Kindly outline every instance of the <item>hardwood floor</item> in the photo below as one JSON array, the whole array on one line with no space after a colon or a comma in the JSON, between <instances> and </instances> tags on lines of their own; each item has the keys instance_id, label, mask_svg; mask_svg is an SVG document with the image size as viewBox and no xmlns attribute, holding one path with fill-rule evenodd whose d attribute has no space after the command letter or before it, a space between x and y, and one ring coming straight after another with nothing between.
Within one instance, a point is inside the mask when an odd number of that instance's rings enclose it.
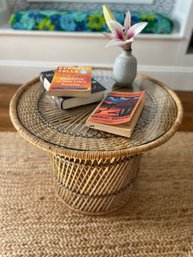
<instances>
[{"instance_id":1,"label":"hardwood floor","mask_svg":"<svg viewBox=\"0 0 193 257\"><path fill-rule=\"evenodd\" d=\"M0 131L15 131L15 129L13 126L9 117L9 104L12 97L16 91L19 87L19 85L0 85Z\"/></svg>"},{"instance_id":2,"label":"hardwood floor","mask_svg":"<svg viewBox=\"0 0 193 257\"><path fill-rule=\"evenodd\" d=\"M180 127L180 130L183 131L193 131L193 92L176 92L182 103L184 111L184 115L182 123Z\"/></svg>"},{"instance_id":3,"label":"hardwood floor","mask_svg":"<svg viewBox=\"0 0 193 257\"><path fill-rule=\"evenodd\" d=\"M19 85L0 85L0 131L15 131L15 130L10 120L9 115L9 104L12 97L16 91L19 87ZM184 131L193 131L193 92L176 92L182 102L184 110L184 116L182 124L179 129L179 130Z\"/></svg>"}]
</instances>

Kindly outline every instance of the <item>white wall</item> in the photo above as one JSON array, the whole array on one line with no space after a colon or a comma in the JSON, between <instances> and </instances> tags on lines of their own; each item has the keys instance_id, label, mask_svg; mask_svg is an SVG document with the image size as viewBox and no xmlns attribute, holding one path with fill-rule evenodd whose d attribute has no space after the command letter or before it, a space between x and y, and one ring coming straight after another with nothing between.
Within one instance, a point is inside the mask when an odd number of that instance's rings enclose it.
<instances>
[{"instance_id":1,"label":"white wall","mask_svg":"<svg viewBox=\"0 0 193 257\"><path fill-rule=\"evenodd\" d=\"M21 83L25 82L33 77L38 75L42 70L52 69L60 65L90 65L100 67L112 67L115 58L122 50L116 47L104 48L108 40L101 34L87 33L42 32L38 31L15 31L5 28L0 30L0 83ZM192 0L186 0L183 5L183 10L180 1L178 0L173 15L180 20L181 26L180 30L170 35L139 35L135 40L133 44L133 54L137 57L138 63L138 71L143 72L160 80L177 90L193 90L193 55L187 55L186 52L193 26L193 18L190 14L193 9Z\"/></svg>"}]
</instances>

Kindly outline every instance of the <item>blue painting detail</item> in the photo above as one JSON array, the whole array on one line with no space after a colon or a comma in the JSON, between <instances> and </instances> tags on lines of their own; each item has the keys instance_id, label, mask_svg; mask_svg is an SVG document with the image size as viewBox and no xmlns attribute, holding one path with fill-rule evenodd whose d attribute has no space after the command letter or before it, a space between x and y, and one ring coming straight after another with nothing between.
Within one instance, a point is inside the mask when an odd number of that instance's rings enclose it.
<instances>
[{"instance_id":1,"label":"blue painting detail","mask_svg":"<svg viewBox=\"0 0 193 257\"><path fill-rule=\"evenodd\" d=\"M28 11L19 11L14 14L10 16L10 24L13 29L24 30L38 30L61 31L67 31L72 32L76 31L93 32L107 32L109 31L107 27L101 10L90 11L86 10L81 11L71 10L62 11L52 10L30 10ZM148 24L143 31L143 33L151 33L168 34L172 32L173 26L173 22L169 18L164 15L158 13L148 12L132 12L131 17L132 24L147 21ZM123 24L124 20L124 12L117 11L112 13L118 22Z\"/></svg>"}]
</instances>

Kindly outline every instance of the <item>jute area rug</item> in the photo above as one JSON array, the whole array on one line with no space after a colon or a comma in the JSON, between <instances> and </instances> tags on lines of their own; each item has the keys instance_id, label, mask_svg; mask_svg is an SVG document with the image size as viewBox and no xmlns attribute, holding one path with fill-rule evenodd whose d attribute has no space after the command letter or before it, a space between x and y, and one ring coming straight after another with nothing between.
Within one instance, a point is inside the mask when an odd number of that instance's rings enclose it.
<instances>
[{"instance_id":1,"label":"jute area rug","mask_svg":"<svg viewBox=\"0 0 193 257\"><path fill-rule=\"evenodd\" d=\"M166 144L147 153L143 156L139 175L129 197L130 201L126 207L111 215L98 217L86 216L69 211L55 195L51 166L47 154L26 142L16 133L2 133L0 135L1 150L0 155L1 159L0 172L0 256L49 257L65 256L82 257L134 256L145 257L188 257L193 256L193 133L185 133L179 132Z\"/></svg>"}]
</instances>

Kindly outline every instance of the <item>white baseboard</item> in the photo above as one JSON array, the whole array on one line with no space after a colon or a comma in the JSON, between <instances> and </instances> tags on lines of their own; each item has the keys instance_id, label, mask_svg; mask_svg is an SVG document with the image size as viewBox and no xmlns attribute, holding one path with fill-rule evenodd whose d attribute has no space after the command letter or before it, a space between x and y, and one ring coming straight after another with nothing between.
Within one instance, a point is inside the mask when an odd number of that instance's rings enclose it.
<instances>
[{"instance_id":1,"label":"white baseboard","mask_svg":"<svg viewBox=\"0 0 193 257\"><path fill-rule=\"evenodd\" d=\"M40 72L56 68L57 66L64 65L74 65L74 63L45 62L31 61L5 60L0 60L0 83L13 84L21 84L26 82L30 80L34 77L39 76ZM164 66L147 66L149 65L143 66L139 65L138 72L144 73L161 81L170 87L174 90L189 91L193 91L193 68L191 67ZM104 64L84 63L76 63L76 65L88 65L96 67L106 67L111 68L112 66Z\"/></svg>"},{"instance_id":2,"label":"white baseboard","mask_svg":"<svg viewBox=\"0 0 193 257\"><path fill-rule=\"evenodd\" d=\"M174 90L185 91L193 91L193 67L189 67L165 66L139 66L138 71L155 78L159 80L167 85Z\"/></svg>"}]
</instances>

